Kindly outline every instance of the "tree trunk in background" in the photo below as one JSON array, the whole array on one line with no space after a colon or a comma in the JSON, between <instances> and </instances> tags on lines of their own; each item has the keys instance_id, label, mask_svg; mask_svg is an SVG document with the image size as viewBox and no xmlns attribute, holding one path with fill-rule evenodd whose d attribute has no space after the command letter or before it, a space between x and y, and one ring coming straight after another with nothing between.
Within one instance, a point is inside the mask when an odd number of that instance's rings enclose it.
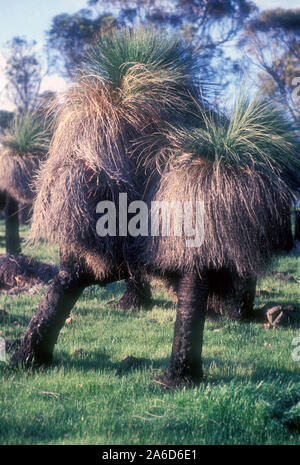
<instances>
[{"instance_id":1,"label":"tree trunk in background","mask_svg":"<svg viewBox=\"0 0 300 465\"><path fill-rule=\"evenodd\" d=\"M6 199L6 193L2 191L0 191L0 212L4 211L5 207Z\"/></svg>"},{"instance_id":2,"label":"tree trunk in background","mask_svg":"<svg viewBox=\"0 0 300 465\"><path fill-rule=\"evenodd\" d=\"M292 230L290 227L290 229L287 236L286 241L283 248L284 251L291 251L293 247L294 240L293 237Z\"/></svg>"},{"instance_id":3,"label":"tree trunk in background","mask_svg":"<svg viewBox=\"0 0 300 465\"><path fill-rule=\"evenodd\" d=\"M22 204L19 208L19 223L23 225L29 224L30 219L31 215L31 211L32 205L28 204Z\"/></svg>"},{"instance_id":4,"label":"tree trunk in background","mask_svg":"<svg viewBox=\"0 0 300 465\"><path fill-rule=\"evenodd\" d=\"M295 213L295 240L300 240L300 211L298 210L296 210Z\"/></svg>"},{"instance_id":5,"label":"tree trunk in background","mask_svg":"<svg viewBox=\"0 0 300 465\"><path fill-rule=\"evenodd\" d=\"M121 309L126 310L133 308L138 308L142 307L147 308L151 305L151 290L150 285L146 278L142 276L138 275L134 275L134 276L125 280L125 292L120 300L118 305Z\"/></svg>"},{"instance_id":6,"label":"tree trunk in background","mask_svg":"<svg viewBox=\"0 0 300 465\"><path fill-rule=\"evenodd\" d=\"M242 278L227 269L223 269L221 270L211 270L208 272L209 290L207 309L207 313L209 317L214 318L220 315L226 316L231 319L238 320L251 319L254 315L253 310L256 288L256 279L251 277L246 278Z\"/></svg>"},{"instance_id":7,"label":"tree trunk in background","mask_svg":"<svg viewBox=\"0 0 300 465\"><path fill-rule=\"evenodd\" d=\"M18 202L8 195L6 197L5 211L6 229L6 253L11 254L17 255L21 253L21 245L19 233L19 227L18 206Z\"/></svg>"},{"instance_id":8,"label":"tree trunk in background","mask_svg":"<svg viewBox=\"0 0 300 465\"><path fill-rule=\"evenodd\" d=\"M292 225L291 216L289 215L286 222L286 233L283 239L282 246L283 247L281 247L283 251L288 251L292 250L293 246L294 239L293 238Z\"/></svg>"}]
</instances>

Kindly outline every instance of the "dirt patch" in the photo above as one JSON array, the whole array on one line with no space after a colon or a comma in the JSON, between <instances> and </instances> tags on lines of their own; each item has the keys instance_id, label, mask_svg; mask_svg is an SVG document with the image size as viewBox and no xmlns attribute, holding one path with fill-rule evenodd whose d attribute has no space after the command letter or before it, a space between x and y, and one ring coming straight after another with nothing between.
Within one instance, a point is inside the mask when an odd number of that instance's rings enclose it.
<instances>
[{"instance_id":1,"label":"dirt patch","mask_svg":"<svg viewBox=\"0 0 300 465\"><path fill-rule=\"evenodd\" d=\"M23 255L14 255L8 254L0 256L0 291L5 291L12 294L22 291L26 291L38 285L45 284L54 278L57 273L58 269L56 266L38 261L30 257L27 257Z\"/></svg>"},{"instance_id":2,"label":"dirt patch","mask_svg":"<svg viewBox=\"0 0 300 465\"><path fill-rule=\"evenodd\" d=\"M254 311L254 314L257 320L263 322L266 329L270 328L274 329L278 326L287 326L295 324L297 317L297 308L293 305L285 305L274 302L270 302L263 307Z\"/></svg>"},{"instance_id":3,"label":"dirt patch","mask_svg":"<svg viewBox=\"0 0 300 465\"><path fill-rule=\"evenodd\" d=\"M274 271L272 274L272 275L275 279L280 280L286 282L297 282L297 281L294 277L289 274L285 272L280 272Z\"/></svg>"}]
</instances>

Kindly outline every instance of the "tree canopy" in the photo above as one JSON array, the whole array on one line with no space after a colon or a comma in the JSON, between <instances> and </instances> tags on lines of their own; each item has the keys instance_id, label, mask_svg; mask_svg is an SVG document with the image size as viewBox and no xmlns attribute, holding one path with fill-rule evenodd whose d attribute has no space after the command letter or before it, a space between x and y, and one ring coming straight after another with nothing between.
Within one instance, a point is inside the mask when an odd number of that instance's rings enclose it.
<instances>
[{"instance_id":1,"label":"tree canopy","mask_svg":"<svg viewBox=\"0 0 300 465\"><path fill-rule=\"evenodd\" d=\"M105 32L116 25L116 20L109 14L102 14L93 19L91 10L87 9L83 9L72 15L65 13L58 15L53 18L52 24L47 34L47 42L50 53L51 61L52 66L58 66L62 73L71 79L84 57L88 47L96 35Z\"/></svg>"},{"instance_id":2,"label":"tree canopy","mask_svg":"<svg viewBox=\"0 0 300 465\"><path fill-rule=\"evenodd\" d=\"M39 93L42 77L42 67L36 52L34 51L35 41L29 42L25 39L20 37L14 37L7 45L7 50L8 50L5 70L5 74L8 82L6 88L7 94L16 106L19 111L26 111L34 107Z\"/></svg>"},{"instance_id":3,"label":"tree canopy","mask_svg":"<svg viewBox=\"0 0 300 465\"><path fill-rule=\"evenodd\" d=\"M214 48L228 41L233 38L243 25L245 20L256 10L254 3L248 0L229 0L225 2L221 0L169 0L165 2L157 0L89 0L88 5L102 7L106 5L114 6L118 12L118 16L122 23L132 26L139 22L164 26L174 27L183 29L190 37L198 40L207 47Z\"/></svg>"},{"instance_id":4,"label":"tree canopy","mask_svg":"<svg viewBox=\"0 0 300 465\"><path fill-rule=\"evenodd\" d=\"M4 110L0 110L0 132L7 128L12 120L14 116L14 113L9 111Z\"/></svg>"},{"instance_id":5,"label":"tree canopy","mask_svg":"<svg viewBox=\"0 0 300 465\"><path fill-rule=\"evenodd\" d=\"M88 4L91 9L83 9L73 15L63 14L54 17L50 28L47 34L48 47L52 56L52 63L62 69L68 77L73 78L76 70L84 57L89 46L97 34L101 34L114 27L125 26L132 27L140 23L174 29L180 29L185 35L190 40L202 51L204 60L211 62L213 58L222 57L222 45L233 39L242 28L245 22L256 10L254 3L248 0L230 0L226 2L219 0L169 0L163 3L158 0L100 0L89 0ZM219 59L218 68L221 68L220 62L227 63Z\"/></svg>"},{"instance_id":6,"label":"tree canopy","mask_svg":"<svg viewBox=\"0 0 300 465\"><path fill-rule=\"evenodd\" d=\"M243 32L239 42L239 46L245 49L252 61L259 69L258 76L258 86L267 97L284 104L295 122L300 123L300 98L296 98L295 87L298 83L297 79L300 75L300 9L294 9L285 10L277 7L277 9L264 11L257 15L249 21Z\"/></svg>"}]
</instances>

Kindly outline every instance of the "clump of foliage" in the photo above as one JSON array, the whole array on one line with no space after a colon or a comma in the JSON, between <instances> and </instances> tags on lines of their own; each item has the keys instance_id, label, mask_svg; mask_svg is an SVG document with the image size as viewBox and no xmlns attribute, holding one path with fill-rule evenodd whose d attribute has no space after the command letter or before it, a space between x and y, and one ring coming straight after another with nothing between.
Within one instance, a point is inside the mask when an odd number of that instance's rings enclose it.
<instances>
[{"instance_id":1,"label":"clump of foliage","mask_svg":"<svg viewBox=\"0 0 300 465\"><path fill-rule=\"evenodd\" d=\"M1 141L4 148L4 152L18 155L22 157L28 155L40 156L46 154L48 150L51 137L51 132L49 127L42 118L33 112L26 112L16 116L4 133Z\"/></svg>"}]
</instances>

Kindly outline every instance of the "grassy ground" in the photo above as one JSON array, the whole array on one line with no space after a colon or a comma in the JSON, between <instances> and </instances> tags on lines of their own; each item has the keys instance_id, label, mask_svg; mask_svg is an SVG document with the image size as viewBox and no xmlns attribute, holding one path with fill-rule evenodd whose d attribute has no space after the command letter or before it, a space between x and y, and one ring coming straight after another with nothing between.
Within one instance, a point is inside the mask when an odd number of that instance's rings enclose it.
<instances>
[{"instance_id":1,"label":"grassy ground","mask_svg":"<svg viewBox=\"0 0 300 465\"><path fill-rule=\"evenodd\" d=\"M155 291L155 304L151 311L123 312L117 309L114 302L123 293L123 283L117 283L106 288L90 287L78 302L72 313L72 321L62 330L56 349L53 367L45 371L30 373L7 371L5 363L0 363L0 444L300 444L300 415L299 362L293 361L292 353L295 348L292 344L294 338L300 336L299 329L264 330L263 325L232 322L225 319L206 323L203 354L206 379L199 387L178 391L162 391L153 379L167 367L172 341L175 309L162 290ZM23 294L13 296L2 293L0 297L0 307L10 314L1 324L1 336L10 339L21 337L40 299L40 294ZM260 306L271 300L299 305L299 285L293 282L287 283L268 277L259 282L258 289L268 291L268 298L257 298L255 305ZM273 265L275 270L287 272L300 279L299 258L290 255L278 258ZM57 262L57 250L42 245L30 250L25 248L24 252L46 261ZM3 222L0 226L0 253L3 253ZM26 227L21 233L26 236ZM135 358L126 360L127 355Z\"/></svg>"}]
</instances>

